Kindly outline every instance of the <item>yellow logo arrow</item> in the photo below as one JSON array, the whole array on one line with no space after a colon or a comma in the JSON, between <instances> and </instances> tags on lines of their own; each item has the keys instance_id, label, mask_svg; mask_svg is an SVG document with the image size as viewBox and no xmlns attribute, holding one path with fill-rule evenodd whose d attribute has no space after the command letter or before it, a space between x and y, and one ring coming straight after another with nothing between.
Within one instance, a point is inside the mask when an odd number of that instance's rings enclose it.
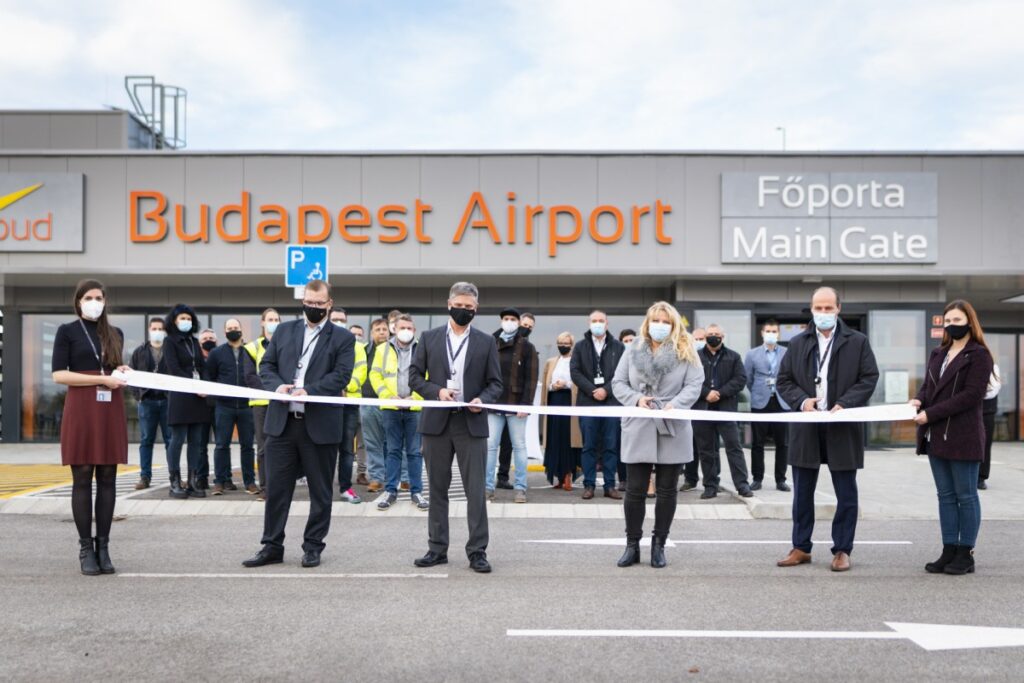
<instances>
[{"instance_id":1,"label":"yellow logo arrow","mask_svg":"<svg viewBox=\"0 0 1024 683\"><path fill-rule=\"evenodd\" d=\"M2 210L42 187L44 183L40 183L11 193L4 196L0 197L0 210Z\"/></svg>"}]
</instances>

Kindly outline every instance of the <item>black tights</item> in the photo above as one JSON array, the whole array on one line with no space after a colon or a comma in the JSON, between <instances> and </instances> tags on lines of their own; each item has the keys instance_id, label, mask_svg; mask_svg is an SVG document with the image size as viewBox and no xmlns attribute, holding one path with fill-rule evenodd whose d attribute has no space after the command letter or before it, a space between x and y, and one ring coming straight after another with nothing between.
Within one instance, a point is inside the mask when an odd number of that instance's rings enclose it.
<instances>
[{"instance_id":1,"label":"black tights","mask_svg":"<svg viewBox=\"0 0 1024 683\"><path fill-rule=\"evenodd\" d=\"M624 502L627 540L639 540L643 534L642 529L646 511L646 494L653 466L650 462L649 463L627 464L627 484ZM654 535L663 538L667 538L676 509L678 480L683 467L681 464L658 464L655 471L655 484L656 490Z\"/></svg>"},{"instance_id":2,"label":"black tights","mask_svg":"<svg viewBox=\"0 0 1024 683\"><path fill-rule=\"evenodd\" d=\"M112 522L116 496L116 479L117 465L71 465L73 477L72 506L74 519L80 538L92 538L92 486L93 474L95 471L96 489L95 512L97 537L109 537Z\"/></svg>"}]
</instances>

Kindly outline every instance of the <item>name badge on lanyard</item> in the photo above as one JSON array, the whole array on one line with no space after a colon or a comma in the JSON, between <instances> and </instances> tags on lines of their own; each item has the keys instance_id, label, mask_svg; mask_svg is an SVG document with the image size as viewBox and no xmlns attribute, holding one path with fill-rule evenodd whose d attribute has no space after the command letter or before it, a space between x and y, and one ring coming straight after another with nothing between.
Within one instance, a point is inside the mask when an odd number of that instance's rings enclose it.
<instances>
[{"instance_id":1,"label":"name badge on lanyard","mask_svg":"<svg viewBox=\"0 0 1024 683\"><path fill-rule=\"evenodd\" d=\"M103 402L108 403L112 401L112 391L108 389L104 388L97 388L96 394L96 398L97 402Z\"/></svg>"},{"instance_id":2,"label":"name badge on lanyard","mask_svg":"<svg viewBox=\"0 0 1024 683\"><path fill-rule=\"evenodd\" d=\"M93 342L83 322L79 319L82 330L92 350L94 356L99 366L101 376L105 376L105 372L103 366L102 354ZM101 402L108 403L112 402L112 392L109 388L102 386L97 386L96 391L96 398L97 402Z\"/></svg>"}]
</instances>

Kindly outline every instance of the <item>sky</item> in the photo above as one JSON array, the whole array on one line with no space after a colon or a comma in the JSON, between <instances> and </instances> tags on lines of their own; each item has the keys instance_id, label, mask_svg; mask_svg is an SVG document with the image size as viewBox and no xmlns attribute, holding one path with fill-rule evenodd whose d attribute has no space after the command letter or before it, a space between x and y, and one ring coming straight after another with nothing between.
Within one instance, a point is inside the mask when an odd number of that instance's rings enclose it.
<instances>
[{"instance_id":1,"label":"sky","mask_svg":"<svg viewBox=\"0 0 1024 683\"><path fill-rule=\"evenodd\" d=\"M1024 150L1024 3L1014 0L894 0L750 2L667 0L358 1L178 0L157 3L148 0L0 1L3 48L0 52L0 109L130 107L123 76L140 73L188 90L188 149L392 150L483 149L780 150L785 136L788 150Z\"/></svg>"}]
</instances>

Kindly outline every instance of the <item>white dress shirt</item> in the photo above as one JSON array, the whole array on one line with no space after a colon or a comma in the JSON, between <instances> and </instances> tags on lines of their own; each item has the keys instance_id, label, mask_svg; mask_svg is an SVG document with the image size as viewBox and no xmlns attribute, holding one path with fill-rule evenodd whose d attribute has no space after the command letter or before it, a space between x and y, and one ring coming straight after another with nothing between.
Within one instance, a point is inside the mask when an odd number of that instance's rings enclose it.
<instances>
[{"instance_id":1,"label":"white dress shirt","mask_svg":"<svg viewBox=\"0 0 1024 683\"><path fill-rule=\"evenodd\" d=\"M836 336L836 329L833 328L831 335L827 337L823 335L820 331L816 331L818 344L818 356L821 367L820 374L821 380L820 389L822 398L818 400L817 405L818 410L825 411L829 409L828 402L828 374L832 351L833 346L829 343ZM816 372L819 370L815 367Z\"/></svg>"},{"instance_id":2,"label":"white dress shirt","mask_svg":"<svg viewBox=\"0 0 1024 683\"><path fill-rule=\"evenodd\" d=\"M1002 385L1000 378L1001 376L998 364L993 364L993 371L991 375L984 399L989 400L997 397Z\"/></svg>"},{"instance_id":3,"label":"white dress shirt","mask_svg":"<svg viewBox=\"0 0 1024 683\"><path fill-rule=\"evenodd\" d=\"M321 323L311 328L303 318L304 337L300 353L305 350L305 354L300 357L293 384L297 388L304 388L304 377L310 361L325 325L329 322L326 317ZM305 403L299 402L289 402L289 411L301 413L305 411Z\"/></svg>"},{"instance_id":4,"label":"white dress shirt","mask_svg":"<svg viewBox=\"0 0 1024 683\"><path fill-rule=\"evenodd\" d=\"M450 379L454 382L455 390L457 391L456 400L463 401L470 400L463 395L463 380L465 365L465 360L469 352L468 337L471 331L471 326L467 326L463 334L459 335L452 328L451 322L447 328L447 339L445 352L448 356L448 363L452 375ZM459 346L466 340L466 346L459 353ZM452 360L451 353L458 353L458 357ZM447 348L450 343L451 352Z\"/></svg>"},{"instance_id":5,"label":"white dress shirt","mask_svg":"<svg viewBox=\"0 0 1024 683\"><path fill-rule=\"evenodd\" d=\"M570 365L571 357L560 356L557 361L552 371L551 378L551 384L548 389L553 389L556 382L560 379L564 384L563 388L571 389L573 385L570 372Z\"/></svg>"}]
</instances>

